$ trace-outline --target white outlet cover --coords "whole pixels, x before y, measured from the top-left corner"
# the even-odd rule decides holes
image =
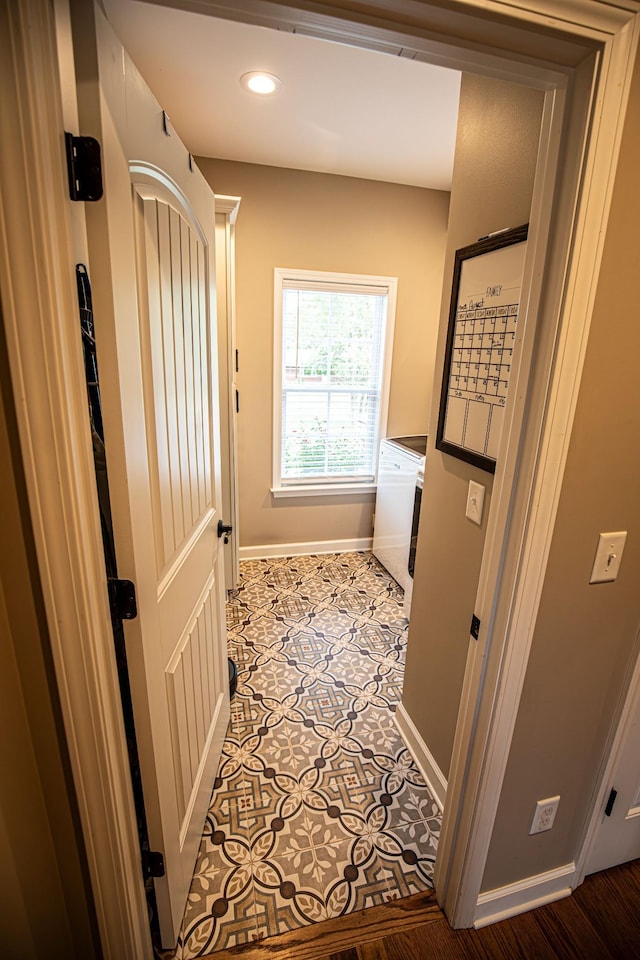
[[[474,481],[470,481],[468,491],[465,514],[467,518],[478,524],[482,522],[482,516],[485,492],[485,487]]]
[[[537,802],[529,833],[531,835],[552,829],[560,800],[560,796],[558,795]]]

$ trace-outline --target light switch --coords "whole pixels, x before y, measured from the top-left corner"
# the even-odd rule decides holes
[[[589,583],[607,582],[614,581],[617,577],[627,534],[626,530],[617,532],[601,533],[599,539],[592,571]]]
[[[483,506],[484,500],[485,490],[484,486],[474,481],[470,481],[469,484],[465,515],[475,523],[480,524],[482,519]]]

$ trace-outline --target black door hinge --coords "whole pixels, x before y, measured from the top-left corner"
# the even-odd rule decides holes
[[[131,580],[110,578],[108,582],[109,596],[111,608],[113,612],[119,619],[126,620],[134,619],[137,615],[137,607],[135,585]]]
[[[75,201],[97,201],[103,196],[103,189],[100,144],[94,137],[75,137],[71,133],[65,132],[69,189],[71,199]]]
[[[142,850],[141,856],[143,875],[145,880],[152,878],[159,878],[165,876],[165,867],[163,853],[156,851]]]
[[[473,614],[472,617],[470,629],[470,634],[474,639],[478,640],[481,622],[477,615]]]
[[[612,788],[610,792],[604,812],[606,816],[610,817],[614,806],[617,795],[617,791]]]

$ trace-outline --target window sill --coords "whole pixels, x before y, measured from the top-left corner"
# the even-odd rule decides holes
[[[371,494],[376,492],[377,486],[375,482],[357,482],[353,483],[307,485],[276,487],[271,488],[271,493],[274,499],[287,498],[337,496],[345,496],[355,494]]]

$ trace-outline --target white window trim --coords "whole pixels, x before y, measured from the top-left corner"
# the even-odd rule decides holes
[[[386,436],[397,297],[397,277],[392,277],[294,269],[275,267],[274,272],[274,332],[273,355],[273,466],[271,494],[275,498],[347,495],[375,492],[377,480],[377,464],[373,482],[356,478],[352,480],[320,481],[311,477],[308,483],[283,484],[281,477],[282,369],[282,294],[285,281],[372,287],[387,294],[387,319],[384,346],[384,360],[376,445]]]
[[[302,484],[272,487],[270,491],[274,499],[327,496],[342,496],[356,494],[374,494],[378,488],[376,482],[363,482],[355,480],[351,482]]]

